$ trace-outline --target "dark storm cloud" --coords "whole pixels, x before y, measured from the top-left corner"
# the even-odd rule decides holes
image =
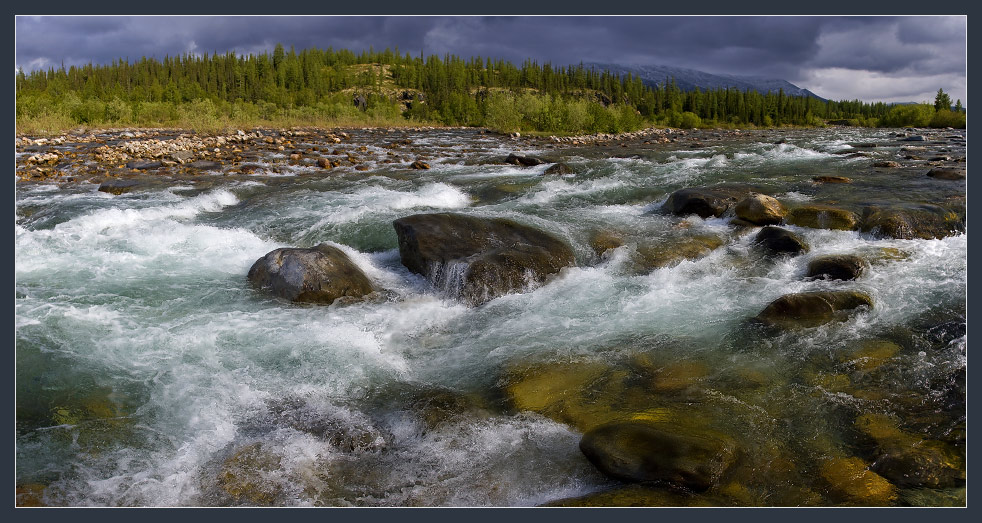
[[[17,17],[17,65],[29,69],[62,64],[107,63],[115,59],[232,51],[242,54],[270,51],[276,43],[297,47],[344,48],[356,51],[399,47],[400,52],[502,58],[520,63],[526,58],[561,65],[589,62],[668,65],[721,73],[776,77],[797,83],[820,77],[837,78],[836,85],[845,86],[842,70],[872,77],[964,77],[966,17],[569,17],[319,17]]]

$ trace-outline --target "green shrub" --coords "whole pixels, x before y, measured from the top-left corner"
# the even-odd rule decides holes
[[[966,128],[966,114],[959,112],[954,112],[943,109],[936,112],[929,122],[929,127],[942,128],[946,127],[961,128]]]

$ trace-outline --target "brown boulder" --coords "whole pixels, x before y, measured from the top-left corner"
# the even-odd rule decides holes
[[[753,224],[760,225],[768,225],[780,223],[788,212],[776,198],[760,194],[754,194],[738,202],[734,209],[737,217]]]
[[[780,297],[770,303],[756,316],[756,320],[766,325],[784,328],[807,327],[812,327],[838,320],[844,319],[848,316],[849,312],[862,306],[873,307],[873,301],[868,295],[855,291],[834,291],[830,292],[812,292],[788,294]]]
[[[275,295],[296,302],[329,304],[342,297],[358,298],[374,292],[374,288],[367,276],[338,248],[325,244],[321,244],[313,248],[283,248],[272,251],[255,262],[248,274],[248,279],[259,288],[270,290]]]

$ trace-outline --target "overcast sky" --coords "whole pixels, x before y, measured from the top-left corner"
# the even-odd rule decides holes
[[[346,48],[356,51],[399,47],[400,52],[505,58],[519,64],[526,58],[561,65],[589,62],[668,65],[719,73],[781,78],[829,99],[860,99],[866,101],[932,101],[939,87],[966,105],[966,17],[592,17],[443,17],[431,16],[361,17],[315,16],[249,17],[158,17],[46,16],[16,18],[16,65],[27,70],[90,63],[108,63],[117,58],[136,60],[143,56],[161,58],[166,55],[235,51],[241,55],[271,50],[278,41],[288,47]]]

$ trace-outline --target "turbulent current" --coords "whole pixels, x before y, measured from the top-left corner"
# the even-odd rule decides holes
[[[224,176],[220,170],[148,185],[117,195],[97,191],[98,182],[18,183],[16,201],[16,471],[18,491],[51,506],[530,506],[571,500],[597,504],[805,505],[963,505],[964,501],[967,234],[963,230],[939,237],[903,239],[868,231],[785,226],[811,247],[801,256],[761,256],[751,245],[757,228],[731,225],[731,217],[676,216],[660,210],[673,190],[744,183],[787,206],[835,205],[861,213],[870,205],[964,205],[964,182],[927,177],[928,167],[902,155],[964,157],[964,131],[932,131],[925,142],[903,142],[895,130],[834,130],[697,133],[698,141],[620,146],[554,146],[466,130],[359,131],[338,147],[381,159],[389,142],[405,139],[432,167],[426,171],[369,159],[367,171],[288,165],[281,154],[265,153],[255,163],[281,168]],[[402,266],[392,220],[429,211],[507,218],[552,234],[572,246],[577,262],[540,286],[471,306]],[[579,449],[584,432],[615,414],[728,437],[734,456],[708,489],[626,482],[601,472]],[[310,247],[324,242],[341,248],[381,291],[367,299],[324,306],[292,304],[253,287],[245,277],[254,261],[279,247]],[[785,330],[761,329],[751,319],[785,293],[862,290],[875,304],[831,324]],[[855,282],[804,277],[809,261],[825,254],[857,254],[869,265]],[[501,162],[511,152],[545,158],[545,164],[525,168]],[[696,255],[684,254],[694,237],[710,244]],[[543,174],[560,159],[574,174]],[[596,246],[601,232],[619,238],[609,249]],[[817,176],[848,177],[852,183],[819,183]],[[898,160],[901,167],[875,168],[873,162]]]

